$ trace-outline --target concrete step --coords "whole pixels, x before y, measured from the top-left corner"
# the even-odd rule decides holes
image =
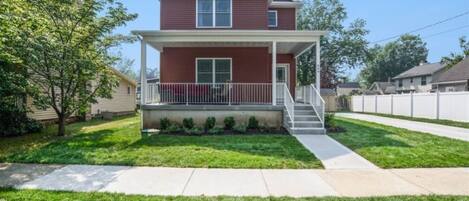
[[[297,128],[293,129],[289,128],[288,129],[290,133],[290,134],[297,135],[321,135],[326,134],[326,130],[323,128]]]
[[[294,113],[295,111],[295,115],[316,115],[314,111],[315,110],[295,110]]]
[[[314,110],[312,106],[308,105],[295,105],[294,108],[296,110]]]
[[[295,121],[294,124],[295,124],[295,128],[322,128],[322,123],[319,121]],[[288,124],[291,128],[292,126],[292,122],[290,121],[288,121]]]
[[[319,121],[319,118],[317,116],[313,115],[295,115],[294,118],[295,121]]]

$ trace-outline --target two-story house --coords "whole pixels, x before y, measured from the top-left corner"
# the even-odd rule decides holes
[[[161,13],[161,30],[140,30],[132,32],[140,37],[141,45],[141,71],[143,75],[146,71],[147,45],[157,50],[160,54],[160,84],[146,84],[145,76],[141,75],[142,91],[143,130],[157,128],[159,124],[159,119],[164,118],[180,122],[185,117],[192,117],[197,124],[202,124],[208,116],[215,116],[220,124],[225,116],[233,116],[240,123],[245,123],[247,118],[254,116],[260,119],[261,123],[271,127],[284,126],[291,131],[310,133],[318,131],[323,132],[323,114],[324,104],[319,95],[319,79],[312,85],[296,88],[296,58],[313,48],[316,53],[317,61],[315,67],[319,78],[320,69],[320,52],[319,41],[321,36],[325,35],[326,31],[296,31],[296,16],[303,3],[298,0],[160,0]],[[295,97],[295,92],[301,93]]]
[[[423,93],[432,91],[432,83],[444,70],[445,66],[440,63],[422,63],[418,66],[416,66],[404,72],[393,78],[395,85],[397,93]]]

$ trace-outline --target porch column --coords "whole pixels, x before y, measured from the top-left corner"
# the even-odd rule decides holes
[[[141,58],[140,79],[141,84],[140,87],[140,102],[141,106],[145,105],[146,103],[147,83],[146,72],[147,62],[146,64],[147,57],[146,59],[147,54],[146,47],[146,43],[142,37],[141,42]]]
[[[320,97],[321,87],[321,80],[320,73],[321,75],[320,58],[320,38],[316,43],[316,88]],[[316,98],[316,105],[320,105],[320,99],[318,98]]]
[[[276,80],[276,73],[277,55],[277,42],[275,41],[273,41],[272,46],[272,105],[274,105],[275,106],[277,101],[276,98],[277,87]]]

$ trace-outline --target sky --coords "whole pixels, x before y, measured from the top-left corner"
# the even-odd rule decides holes
[[[358,18],[364,19],[367,23],[366,27],[370,32],[367,38],[371,43],[386,38],[405,33],[469,11],[469,0],[341,0],[347,9],[348,19],[343,23],[346,25]],[[469,14],[461,17],[415,33],[421,35],[426,43],[429,50],[428,62],[436,62],[440,61],[441,57],[449,55],[452,52],[460,52],[458,40],[461,36],[467,36],[469,40]],[[128,23],[125,27],[121,27],[115,30],[115,33],[129,34],[133,30],[159,30],[160,26],[160,9],[159,0],[123,0],[124,5],[128,8],[128,11],[139,15],[137,19]],[[140,65],[140,42],[130,44],[124,44],[119,48],[125,58],[135,60],[134,69],[137,73]],[[147,48],[147,62],[148,68],[159,68],[159,55],[157,51],[151,48]],[[354,79],[360,70],[360,69],[348,69],[346,75]],[[382,44],[390,41],[383,41]]]

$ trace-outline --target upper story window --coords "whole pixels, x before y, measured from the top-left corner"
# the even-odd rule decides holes
[[[268,13],[268,26],[271,27],[278,27],[278,12],[275,10],[269,10]]]
[[[399,80],[398,81],[398,87],[403,87],[403,80],[401,79]]]
[[[197,28],[231,28],[232,24],[232,0],[197,0]]]

